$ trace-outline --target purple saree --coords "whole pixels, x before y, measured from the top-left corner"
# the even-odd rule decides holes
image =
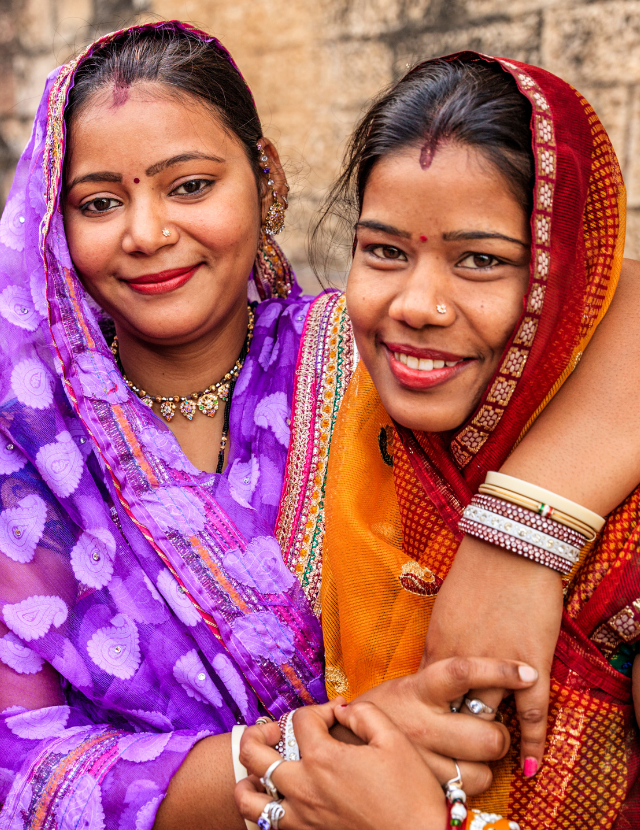
[[[59,203],[65,137],[63,111],[77,62],[51,74],[0,225],[0,713],[0,828],[149,829],[171,778],[195,743],[204,736],[229,731],[233,725],[324,699],[321,629],[292,566],[285,566],[275,532],[285,477],[299,347],[309,308],[335,307],[338,295],[326,295],[313,303],[295,287],[287,299],[272,298],[259,262],[254,277],[261,298],[250,352],[236,386],[231,411],[231,453],[224,475],[202,473],[190,465],[168,427],[125,386],[69,257]],[[285,261],[279,259],[275,284],[291,274]],[[319,390],[312,373],[304,375],[308,388]],[[327,338],[317,338],[316,364]],[[315,311],[316,328],[330,319]]]

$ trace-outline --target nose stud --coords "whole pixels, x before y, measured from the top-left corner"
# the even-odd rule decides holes
[[[437,304],[436,309],[439,314],[445,314],[447,311],[447,306],[444,304]]]
[[[162,235],[165,237],[169,237],[171,233],[171,231],[167,228],[163,228],[162,231]]]

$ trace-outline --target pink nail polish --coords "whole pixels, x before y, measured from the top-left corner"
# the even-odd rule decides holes
[[[524,762],[523,773],[525,778],[529,778],[533,777],[536,773],[538,769],[538,763],[536,759],[532,757],[527,757]]]

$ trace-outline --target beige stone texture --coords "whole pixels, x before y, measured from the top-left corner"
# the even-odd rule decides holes
[[[595,107],[610,135],[624,171],[629,193],[628,253],[640,257],[640,89],[640,0],[449,0],[230,0],[4,0],[0,9],[0,183],[6,195],[12,167],[27,137],[46,74],[96,35],[137,19],[177,18],[195,23],[219,37],[232,53],[253,90],[266,134],[277,143],[292,189],[286,229],[280,238],[308,290],[318,290],[305,257],[307,229],[339,167],[346,140],[369,100],[417,60],[467,48],[540,64],[574,84]],[[332,262],[331,271],[342,268],[339,258]]]

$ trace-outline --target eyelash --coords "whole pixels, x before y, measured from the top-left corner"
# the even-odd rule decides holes
[[[213,180],[201,178],[193,179],[183,182],[174,189],[170,194],[171,195],[185,196],[188,197],[201,195],[208,186],[213,184]],[[179,189],[193,183],[198,183],[202,186],[196,191],[189,193],[176,193]]]
[[[504,264],[502,260],[493,255],[478,253],[468,253],[456,264],[460,267],[465,267],[478,271],[488,270],[499,265]],[[463,266],[462,264],[466,259],[473,258],[471,259],[480,258],[488,258],[491,262],[482,266],[475,265],[474,267],[468,266]]]
[[[365,252],[370,254],[378,259],[388,262],[399,262],[406,261],[406,254],[394,245],[374,244],[365,247]],[[394,251],[401,255],[401,257],[388,257],[375,253],[377,250],[386,251]],[[404,256],[404,259],[400,258]]]
[[[171,191],[170,195],[176,195],[182,197],[192,197],[201,195],[213,181],[209,179],[198,178],[183,182]],[[103,197],[98,197],[87,202],[80,206],[80,210],[84,213],[90,213],[104,215],[123,203],[118,200],[113,198]],[[190,193],[177,193],[179,189],[193,183],[197,183],[201,185],[197,190]],[[107,202],[112,203],[110,207],[104,210],[91,210],[88,208],[98,202]]]

